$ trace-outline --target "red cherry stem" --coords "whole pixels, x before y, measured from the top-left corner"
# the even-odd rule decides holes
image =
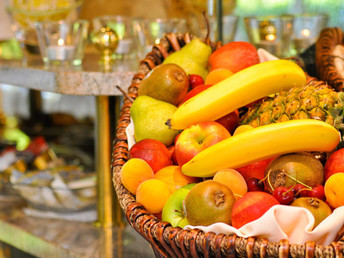
[[[312,190],[312,188],[304,183],[297,179],[292,176],[288,175],[290,174],[285,173],[286,177],[287,176],[296,182],[306,187],[307,190]],[[272,190],[274,191],[275,188],[273,187],[271,183],[270,178],[269,176],[272,170],[270,169],[267,174],[261,181],[263,181],[267,179],[269,185]],[[299,192],[302,190],[301,188]]]
[[[286,174],[288,177],[300,184],[306,187],[308,190],[312,190],[312,187],[309,186],[297,179],[287,174]]]
[[[295,195],[297,195],[302,191],[306,191],[304,190],[308,191],[312,191],[312,189],[307,188],[303,188],[299,190]]]
[[[288,190],[282,193],[283,196],[287,194],[286,193],[290,192],[291,190],[292,192],[292,188],[289,188]],[[295,185],[294,184],[294,186],[295,186]]]
[[[244,196],[234,193],[233,192],[234,195],[240,198]]]

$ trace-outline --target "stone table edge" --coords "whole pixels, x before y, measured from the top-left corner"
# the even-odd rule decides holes
[[[98,96],[102,95],[119,96],[123,94],[114,86],[119,85],[125,90],[127,90],[135,73],[134,71],[122,72],[124,71],[118,71],[106,73],[100,72],[74,71],[52,71],[27,67],[13,67],[9,65],[0,65],[0,83],[42,91],[46,91],[69,95],[83,95]]]

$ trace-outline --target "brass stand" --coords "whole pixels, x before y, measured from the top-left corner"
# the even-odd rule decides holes
[[[106,227],[110,227],[123,225],[123,222],[121,210],[119,203],[116,197],[112,180],[111,161],[111,154],[113,138],[114,127],[119,116],[117,116],[119,107],[120,97],[96,96],[96,163],[98,195],[97,209],[98,213],[98,219],[96,223],[97,226]]]
[[[111,161],[111,151],[113,139],[114,127],[117,122],[119,111],[120,97],[98,96],[96,98],[96,134],[97,138],[96,143],[96,164],[98,183],[98,220],[96,225],[104,227],[110,227],[123,225],[120,205],[115,197],[115,193],[112,180]],[[92,35],[92,41],[95,46],[100,52],[100,63],[104,72],[111,72],[113,63],[112,56],[118,45],[118,37],[115,31],[108,27],[102,27]]]

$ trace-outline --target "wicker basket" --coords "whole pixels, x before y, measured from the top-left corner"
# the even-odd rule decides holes
[[[344,78],[338,74],[335,64],[336,58],[343,58],[340,56],[336,56],[333,52],[337,45],[341,45],[344,46],[344,32],[339,28],[335,27],[333,28],[326,28],[322,30],[316,43],[315,59],[317,76],[320,80],[327,81],[329,85],[330,85],[338,91],[344,91]]]
[[[120,181],[120,171],[122,166],[128,159],[129,154],[126,133],[125,131],[130,121],[130,112],[131,102],[125,97],[117,127],[116,138],[114,144],[112,164],[113,180],[116,192],[121,206],[130,225],[149,242],[153,249],[156,257],[265,257],[342,257],[344,245],[343,239],[328,246],[323,246],[317,245],[313,242],[309,242],[303,245],[293,244],[289,244],[288,240],[282,240],[279,242],[270,242],[265,239],[245,238],[239,237],[234,234],[230,235],[207,233],[197,229],[189,230],[184,230],[178,227],[172,227],[169,223],[159,220],[153,215],[147,212],[141,204],[137,203],[134,196],[124,188]],[[134,76],[131,84],[128,90],[128,95],[133,98],[137,98],[137,91],[141,81],[149,71],[162,62],[171,52],[179,50],[183,46],[190,41],[191,35],[187,34],[169,34],[162,38],[160,44],[153,47],[152,51],[140,63],[138,71]],[[211,44],[214,51],[221,44]]]

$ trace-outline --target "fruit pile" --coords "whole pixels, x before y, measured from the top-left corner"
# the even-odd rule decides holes
[[[309,82],[303,70],[294,62],[287,60],[276,60],[261,62],[255,47],[248,42],[231,42],[212,52],[210,46],[195,38],[179,50],[169,55],[162,64],[155,67],[142,81],[138,91],[138,97],[133,101],[130,112],[134,128],[134,143],[129,150],[130,158],[121,169],[120,178],[123,185],[150,213],[174,226],[206,226],[220,221],[238,228],[259,218],[273,206],[277,204],[304,207],[315,216],[315,227],[338,207],[344,205],[344,149],[339,148],[342,113],[341,95],[324,83],[313,80]]]

